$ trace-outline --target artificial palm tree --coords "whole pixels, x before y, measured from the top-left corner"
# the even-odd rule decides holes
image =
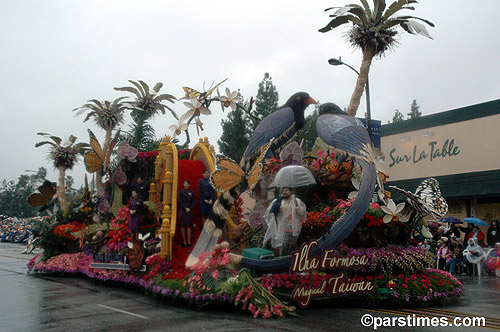
[[[89,144],[85,143],[79,143],[75,144],[77,137],[70,135],[68,140],[64,141],[59,137],[44,133],[37,133],[45,138],[49,138],[53,141],[42,141],[35,144],[35,148],[47,144],[51,146],[47,157],[52,161],[54,166],[59,172],[57,195],[63,215],[64,215],[69,211],[70,205],[66,199],[66,195],[65,180],[66,170],[70,169],[71,170],[78,160],[78,156],[84,154],[89,148]]]
[[[77,116],[87,111],[87,116],[85,117],[84,122],[93,119],[97,126],[105,131],[105,139],[102,148],[104,155],[108,155],[108,150],[110,143],[113,130],[115,129],[124,122],[124,113],[127,109],[127,105],[121,101],[127,97],[120,97],[113,101],[101,101],[94,99],[88,101],[88,103],[72,111],[77,111]],[[99,193],[103,193],[103,186],[102,175],[97,171],[96,180],[96,184]]]
[[[173,104],[177,98],[169,94],[159,94],[164,83],[158,82],[151,90],[147,83],[140,80],[136,81],[128,80],[133,86],[113,88],[116,90],[128,92],[135,95],[135,99],[128,104],[128,108],[132,110],[131,114],[134,124],[130,126],[130,130],[127,137],[130,145],[140,150],[149,145],[155,140],[154,129],[147,122],[158,113],[165,114],[167,109],[178,121],[178,116],[170,107],[163,103],[165,100]]]
[[[103,145],[103,151],[106,155],[113,131],[115,129],[124,122],[124,113],[127,109],[127,105],[121,101],[127,97],[121,97],[111,102],[109,101],[101,101],[94,99],[88,101],[88,103],[72,111],[77,111],[77,116],[87,111],[87,115],[83,122],[93,119],[97,126],[105,131],[105,139]]]
[[[324,27],[318,31],[325,33],[345,23],[353,23],[347,34],[348,41],[356,48],[360,48],[363,53],[363,58],[355,88],[346,112],[351,116],[355,116],[359,105],[368,76],[371,63],[374,57],[383,55],[385,51],[396,45],[395,37],[399,32],[395,29],[399,26],[405,31],[411,34],[419,34],[432,39],[424,25],[415,20],[419,20],[434,28],[434,24],[427,20],[420,18],[406,15],[400,16],[395,15],[402,10],[415,10],[410,4],[418,3],[414,0],[398,0],[394,2],[387,8],[384,0],[373,0],[373,10],[368,4],[367,0],[360,0],[363,5],[351,4],[341,7],[333,7],[325,9],[325,11],[336,9],[334,13],[329,16],[334,18]]]

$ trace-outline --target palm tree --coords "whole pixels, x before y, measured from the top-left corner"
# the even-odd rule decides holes
[[[394,16],[401,10],[415,10],[410,4],[417,3],[415,0],[398,0],[394,2],[386,9],[386,4],[384,0],[373,0],[374,6],[372,10],[368,4],[367,0],[360,0],[363,5],[351,4],[341,7],[332,7],[324,10],[338,9],[329,17],[334,17],[326,26],[319,30],[321,32],[327,32],[341,25],[352,22],[352,26],[348,32],[347,37],[352,46],[361,49],[363,53],[363,57],[356,85],[346,112],[351,116],[355,116],[359,105],[368,76],[371,63],[374,57],[383,55],[386,50],[396,46],[397,42],[394,38],[398,33],[396,29],[398,26],[410,34],[419,34],[432,39],[424,25],[415,20],[421,21],[434,28],[434,24],[427,20],[420,18],[406,15],[404,16]]]
[[[154,129],[146,122],[160,112],[165,115],[167,109],[178,121],[178,116],[170,107],[163,103],[165,100],[173,104],[177,98],[169,94],[159,94],[164,83],[158,82],[151,90],[147,83],[140,80],[136,81],[128,80],[133,86],[113,88],[116,90],[128,92],[134,94],[136,98],[127,105],[132,110],[131,114],[134,124],[130,126],[130,131],[127,138],[131,146],[141,150],[155,141]]]
[[[85,143],[81,143],[75,144],[77,137],[70,135],[68,140],[64,141],[59,137],[41,132],[37,134],[50,139],[53,141],[42,141],[35,144],[35,147],[39,147],[48,143],[51,147],[48,154],[48,158],[52,161],[54,166],[59,172],[57,195],[63,215],[65,215],[69,210],[70,206],[66,199],[65,175],[67,168],[71,170],[78,160],[78,156],[84,154],[89,148],[89,144]]]
[[[88,103],[72,111],[77,111],[77,116],[87,111],[87,116],[85,117],[84,122],[93,119],[97,126],[105,131],[105,139],[102,147],[104,155],[108,155],[108,148],[110,143],[113,130],[115,129],[124,122],[124,113],[127,109],[127,105],[121,101],[127,97],[120,97],[113,101],[101,101],[94,99],[88,101]],[[96,180],[97,189],[99,193],[103,193],[103,183],[101,174],[97,171]]]

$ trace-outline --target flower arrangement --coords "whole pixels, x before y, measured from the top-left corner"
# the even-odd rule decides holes
[[[116,217],[111,220],[111,226],[109,231],[106,237],[105,243],[109,251],[113,250],[118,251],[126,247],[126,243],[131,239],[130,231],[128,227],[129,211],[128,207],[125,206],[118,210]]]
[[[159,153],[159,151],[155,150],[156,151],[142,152],[138,152],[136,159],[140,160],[144,160],[152,158],[155,158]]]
[[[392,289],[392,297],[387,300],[392,304],[399,306],[420,306],[424,307],[433,304],[443,304],[446,299],[460,296],[463,291],[463,285],[448,272],[429,268],[420,273],[392,275],[385,275],[384,278],[374,280],[375,288],[368,298],[369,303],[377,302],[377,298],[380,294],[381,290],[388,288]]]
[[[165,260],[161,258],[159,254],[155,254],[147,257],[145,262],[148,269],[148,273],[145,277],[145,279],[150,279],[159,275],[167,274],[171,269],[172,268],[172,264],[169,260]]]
[[[242,309],[250,311],[253,314],[254,318],[260,317],[265,318],[269,318],[273,316],[284,317],[284,315],[289,315],[296,316],[296,308],[293,306],[287,306],[282,302],[267,289],[254,279],[247,271],[243,271],[238,277],[243,285],[248,285],[238,291],[235,300],[235,305],[242,304]]]
[[[178,150],[178,158],[181,160],[189,160],[189,159],[192,149],[180,149],[182,150]]]
[[[351,278],[352,281],[369,281],[373,283],[374,287],[371,291],[363,292],[364,296],[358,297],[368,304],[380,303],[382,299],[394,305],[403,306],[427,306],[430,304],[442,304],[446,298],[457,297],[463,292],[463,285],[446,271],[427,268],[419,273],[403,274],[396,275],[390,274],[358,275]],[[332,277],[332,274],[324,273],[317,273],[309,275],[291,273],[275,274],[263,275],[260,284],[272,293],[290,294],[296,285],[310,285],[317,288],[326,280]],[[389,290],[390,297],[386,298],[382,295]]]
[[[340,186],[344,186],[348,184],[352,176],[353,168],[353,161],[349,157],[345,158],[341,155],[333,151],[329,153],[322,150],[316,150],[316,158],[309,162],[308,168],[309,168],[321,185],[331,185],[335,184]]]
[[[189,287],[190,292],[194,292],[198,294],[215,289],[224,281],[235,275],[236,272],[227,268],[227,266],[230,262],[228,244],[227,242],[217,246],[213,251],[200,254],[199,262],[192,267],[193,271],[183,285]]]
[[[76,240],[75,236],[72,235],[72,233],[78,232],[87,227],[81,223],[75,221],[75,222],[59,225],[57,225],[54,229],[54,234],[60,237],[64,237],[69,239],[72,240]]]
[[[281,167],[281,160],[275,157],[270,157],[266,162],[266,166],[264,170],[265,175],[270,174],[274,174],[278,172]]]
[[[306,220],[302,227],[304,227],[312,229],[315,228],[322,228],[326,226],[331,226],[332,222],[333,224],[333,220],[331,217],[328,213],[330,209],[326,207],[323,211],[319,212],[309,212],[308,211]]]

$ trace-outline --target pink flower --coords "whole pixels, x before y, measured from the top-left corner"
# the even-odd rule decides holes
[[[212,273],[212,277],[216,280],[217,280],[219,275],[219,271],[218,270],[214,270]]]

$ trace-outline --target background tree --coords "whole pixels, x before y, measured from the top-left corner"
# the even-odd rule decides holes
[[[251,128],[253,132],[262,119],[271,113],[278,109],[279,96],[275,85],[273,84],[271,76],[266,72],[263,79],[259,84],[259,87],[256,98],[254,111],[251,113],[250,122]]]
[[[65,215],[69,210],[70,206],[66,199],[66,189],[65,182],[66,170],[71,170],[78,160],[78,156],[84,154],[89,149],[89,145],[86,143],[81,143],[75,144],[77,138],[71,134],[67,141],[65,141],[58,137],[45,133],[39,133],[37,134],[50,139],[53,141],[44,141],[36,143],[34,147],[39,147],[46,144],[51,145],[48,154],[48,159],[53,162],[54,167],[59,170],[59,175],[57,191],[57,195],[63,215]]]
[[[242,108],[238,107],[234,110],[229,112],[226,120],[221,120],[222,134],[220,138],[217,142],[220,150],[222,154],[233,159],[237,162],[239,162],[245,150],[248,145],[251,133],[250,126],[250,121],[244,112]],[[248,108],[249,102],[246,102],[244,106]]]
[[[404,121],[404,115],[397,109],[396,108],[395,113],[392,118],[392,123],[399,123]],[[391,123],[391,121],[388,122]]]
[[[11,180],[12,181],[3,180],[0,186],[0,215],[10,216],[11,217],[32,217],[37,215],[39,208],[36,208],[29,205],[27,200],[29,195],[37,191],[37,187],[46,179],[47,171],[44,167],[40,167],[37,172],[30,174],[24,174],[19,177],[17,183]]]
[[[383,55],[386,51],[396,45],[395,36],[399,33],[395,28],[400,27],[405,31],[411,34],[420,34],[432,39],[424,25],[414,20],[420,20],[432,27],[435,25],[427,20],[421,18],[410,16],[395,16],[401,10],[415,10],[411,5],[418,2],[414,0],[398,0],[394,2],[386,9],[386,5],[385,0],[373,0],[374,5],[372,10],[368,4],[368,0],[361,0],[362,6],[355,4],[351,4],[341,7],[332,7],[324,10],[337,9],[330,17],[334,18],[324,27],[318,31],[325,33],[343,24],[353,24],[347,34],[348,41],[353,47],[361,49],[363,56],[359,74],[354,91],[347,109],[347,113],[351,116],[355,116],[357,111],[364,91],[372,61],[374,57]]]
[[[414,99],[411,105],[411,109],[409,113],[408,114],[408,118],[411,119],[415,119],[421,117],[422,114],[421,113],[419,110],[420,107]]]
[[[318,136],[316,129],[316,121],[319,115],[319,104],[316,104],[313,113],[309,115],[305,118],[306,122],[304,127],[299,131],[297,133],[294,140],[297,141],[300,145],[302,141],[302,147],[303,151],[307,152],[311,151]]]

